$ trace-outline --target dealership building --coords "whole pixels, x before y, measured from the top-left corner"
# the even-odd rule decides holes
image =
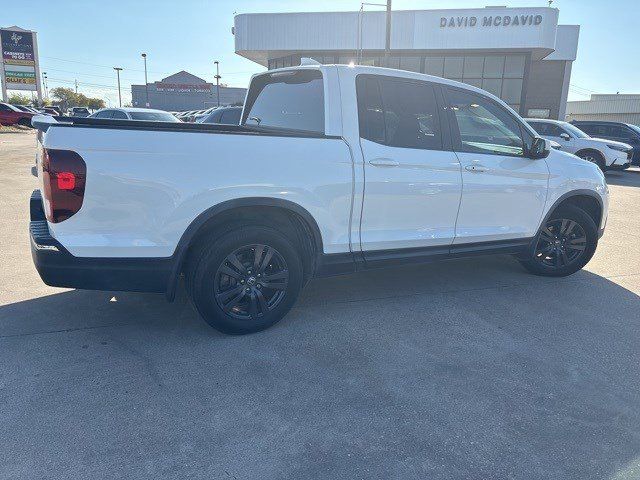
[[[159,81],[142,85],[131,85],[132,95],[132,107],[146,107],[169,111],[177,111],[198,110],[217,106],[218,102],[217,88],[215,84],[209,83],[206,80],[184,71],[180,71]],[[246,89],[220,86],[220,105],[229,105],[242,104],[246,93]]]
[[[382,65],[449,78],[480,87],[500,97],[523,116],[564,119],[572,65],[576,57],[579,33],[579,25],[558,25],[558,10],[554,8],[522,8],[489,7],[476,9],[393,11],[391,18],[391,57],[384,60],[386,17],[385,11],[308,13],[266,13],[237,15],[234,22],[235,48],[236,53],[270,69],[299,65],[301,57],[309,57],[323,64],[349,64]]]

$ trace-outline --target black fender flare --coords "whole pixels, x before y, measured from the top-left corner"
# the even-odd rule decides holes
[[[535,249],[536,241],[541,228],[545,225],[550,217],[560,204],[572,197],[579,196],[588,196],[596,199],[600,208],[601,216],[603,212],[604,208],[602,199],[600,195],[592,190],[586,189],[576,189],[565,193],[558,198],[550,207],[540,223],[539,227],[529,246],[528,251],[531,252]],[[600,226],[598,223],[596,226],[599,232]]]
[[[323,255],[323,243],[321,233],[315,218],[302,206],[292,201],[273,197],[244,197],[224,201],[209,208],[198,215],[184,231],[177,245],[173,255],[173,267],[168,282],[166,294],[167,301],[172,301],[175,297],[178,278],[184,262],[189,246],[202,226],[219,214],[232,209],[244,207],[275,207],[289,211],[300,216],[307,225],[311,233],[318,255]]]

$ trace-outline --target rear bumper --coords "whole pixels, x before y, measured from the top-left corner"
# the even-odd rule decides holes
[[[33,262],[43,282],[49,286],[96,290],[126,291],[166,293],[173,270],[175,260],[171,257],[161,258],[113,258],[91,257],[75,257],[51,235],[43,211],[40,191],[33,191],[30,202],[30,239]]]

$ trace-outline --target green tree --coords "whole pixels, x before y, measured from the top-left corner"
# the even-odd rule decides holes
[[[96,110],[98,109],[105,108],[106,105],[104,100],[103,99],[95,98],[88,98],[88,103],[87,107],[92,110]]]
[[[77,95],[72,89],[63,87],[55,87],[50,92],[54,105],[58,105],[64,111],[72,107],[77,106]]]
[[[105,104],[104,99],[88,97],[81,93],[76,93],[72,88],[57,87],[51,90],[51,95],[53,99],[53,103],[61,107],[61,109],[66,110],[72,107],[77,107],[79,106],[94,109],[104,108]]]
[[[8,96],[8,103],[18,105],[27,105],[31,103],[31,97],[25,94],[15,93],[13,93]]]

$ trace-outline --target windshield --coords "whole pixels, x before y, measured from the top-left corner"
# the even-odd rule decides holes
[[[174,116],[166,112],[130,112],[131,117],[133,120],[148,121],[171,122],[179,122],[179,120]]]
[[[574,137],[579,138],[590,138],[590,136],[575,126],[567,122],[563,122],[562,127],[571,133]]]
[[[640,134],[640,127],[636,125],[630,124],[626,124],[627,126],[635,132],[639,134]]]

